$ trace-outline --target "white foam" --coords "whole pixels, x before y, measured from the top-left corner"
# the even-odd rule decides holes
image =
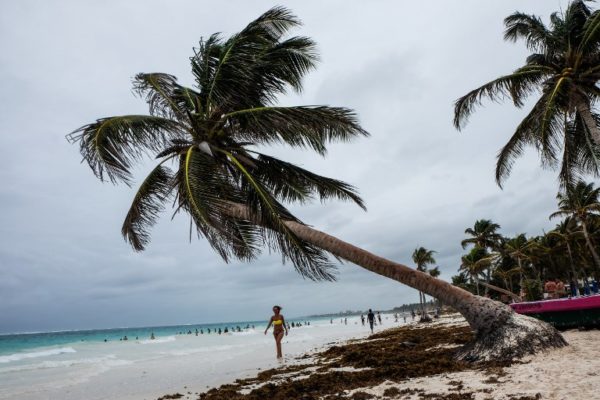
[[[240,336],[244,336],[257,334],[258,333],[257,331],[253,329],[249,329],[249,330],[238,332],[233,332],[233,335]]]
[[[154,339],[140,340],[139,343],[142,344],[150,344],[163,343],[172,342],[176,340],[176,337],[174,336],[168,336],[162,338]]]
[[[45,357],[67,353],[74,353],[77,351],[70,347],[62,347],[64,348],[51,349],[43,351],[32,352],[24,353],[17,353],[6,356],[0,356],[0,363],[6,363],[31,358]]]
[[[133,362],[127,360],[117,359],[116,355],[112,354],[102,357],[88,358],[57,361],[44,361],[39,363],[33,364],[18,365],[13,367],[0,368],[0,373],[32,370],[56,368],[66,368],[81,365],[92,365],[97,364],[106,367],[125,365],[131,364]]]
[[[240,348],[247,347],[247,345],[214,345],[206,347],[198,348],[194,348],[183,350],[176,350],[165,352],[159,353],[166,355],[184,356],[191,355],[201,353],[208,353],[223,352],[231,350],[235,348]]]

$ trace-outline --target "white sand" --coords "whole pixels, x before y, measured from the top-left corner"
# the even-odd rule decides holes
[[[507,368],[498,374],[474,371],[445,374],[409,380],[402,383],[385,382],[377,387],[357,389],[347,393],[351,394],[358,391],[369,393],[382,398],[385,390],[392,387],[399,389],[423,390],[425,394],[433,395],[438,394],[458,393],[458,384],[462,384],[461,392],[476,392],[473,400],[506,400],[518,398],[522,396],[537,396],[541,399],[560,400],[564,399],[575,400],[600,399],[600,330],[582,331],[573,330],[562,333],[570,345],[564,348],[551,350],[525,359]],[[416,394],[402,394],[396,397],[384,397],[388,399],[419,399],[423,397]],[[452,318],[452,326],[460,323],[456,318]]]

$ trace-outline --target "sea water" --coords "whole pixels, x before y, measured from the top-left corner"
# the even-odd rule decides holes
[[[225,323],[75,331],[0,335],[0,399],[109,399],[148,399],[173,391],[204,390],[208,387],[231,381],[241,376],[256,374],[257,369],[276,365],[272,334],[264,335],[266,321],[239,321]],[[361,324],[359,316],[349,317],[346,324],[339,318],[324,318],[293,320],[287,322],[303,322],[300,327],[291,329],[284,341],[284,352],[300,354],[313,348],[338,340],[368,334],[368,329]],[[393,325],[391,316],[385,316],[384,327]],[[122,340],[127,335],[128,341]]]

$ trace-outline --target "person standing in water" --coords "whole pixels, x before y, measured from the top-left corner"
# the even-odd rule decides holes
[[[282,354],[281,345],[281,341],[284,335],[284,330],[287,336],[288,331],[283,315],[279,314],[282,308],[277,305],[273,307],[273,311],[274,315],[270,319],[264,333],[266,335],[269,328],[273,325],[273,333],[276,343],[277,359],[280,360],[283,358]]]
[[[367,315],[367,319],[369,323],[372,334],[373,332],[373,328],[375,319],[375,315],[371,309],[369,309],[369,311]]]

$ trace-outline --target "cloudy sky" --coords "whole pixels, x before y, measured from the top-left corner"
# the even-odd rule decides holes
[[[419,300],[416,291],[348,264],[341,265],[336,283],[317,283],[303,279],[273,254],[249,264],[224,264],[202,240],[189,242],[187,220],[166,215],[153,230],[153,241],[145,253],[135,253],[120,236],[120,227],[135,189],[100,183],[81,161],[77,147],[68,144],[64,136],[80,126],[105,116],[147,112],[145,103],[131,94],[131,79],[137,72],[169,72],[188,85],[193,84],[188,59],[200,38],[214,32],[233,33],[277,3],[267,1],[141,0],[71,1],[0,1],[0,332],[170,324],[267,318],[272,304],[281,303],[288,316],[367,308],[383,309]],[[510,0],[498,1],[464,0],[410,1],[337,1],[285,2],[305,23],[296,33],[310,36],[318,42],[322,61],[318,69],[306,78],[304,93],[282,97],[281,104],[324,104],[354,108],[372,137],[332,146],[328,158],[280,147],[267,150],[321,174],[337,177],[358,187],[368,207],[367,213],[349,204],[331,203],[292,208],[305,222],[373,252],[410,265],[410,255],[417,245],[435,250],[444,280],[456,273],[462,252],[460,241],[476,219],[489,218],[500,224],[504,234],[538,234],[554,225],[547,218],[555,207],[556,173],[539,169],[537,155],[532,151],[521,158],[502,191],[494,182],[495,156],[524,113],[508,104],[485,104],[461,134],[451,126],[453,101],[469,90],[522,64],[527,53],[523,45],[503,42],[503,18],[516,10],[546,16],[566,5],[567,1]],[[140,168],[140,180],[148,166]]]

